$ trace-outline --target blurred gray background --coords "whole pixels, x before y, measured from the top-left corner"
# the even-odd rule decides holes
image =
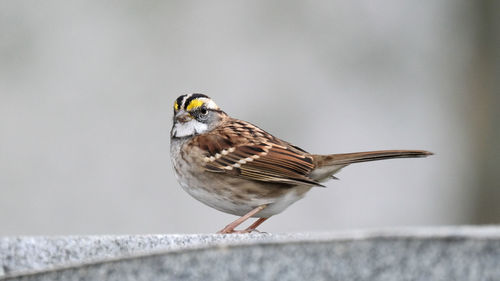
[[[0,235],[37,234],[171,233],[214,232],[236,218],[202,205],[182,190],[174,178],[169,157],[169,137],[174,99],[181,94],[199,92],[209,95],[231,116],[250,121],[278,136],[314,153],[335,153],[382,149],[427,149],[437,154],[430,158],[383,161],[350,166],[336,175],[342,180],[329,182],[326,188],[315,188],[305,198],[262,225],[261,230],[271,232],[314,231],[395,226],[494,223],[500,222],[499,146],[500,6],[495,0],[473,1],[458,0],[392,1],[149,1],[132,0],[128,1],[0,1]]]

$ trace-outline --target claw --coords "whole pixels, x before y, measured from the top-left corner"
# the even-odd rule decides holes
[[[254,232],[262,234],[267,234],[267,232],[263,232],[256,229],[246,229],[242,230],[228,230],[224,231],[222,230],[216,233],[219,234],[243,234],[254,233]]]

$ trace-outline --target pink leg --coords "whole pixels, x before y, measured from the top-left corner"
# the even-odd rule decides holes
[[[234,228],[235,228],[241,224],[254,215],[258,213],[268,206],[266,205],[262,205],[257,207],[238,219],[234,221],[221,230],[216,233],[220,234],[224,234],[233,233],[235,232]]]
[[[269,218],[259,218],[259,219],[254,222],[254,223],[244,230],[246,232],[250,232],[255,231],[258,226],[262,224],[262,223],[268,219]]]

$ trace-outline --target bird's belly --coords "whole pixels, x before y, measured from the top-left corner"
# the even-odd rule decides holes
[[[253,217],[269,217],[279,213],[298,200],[304,197],[305,193],[312,187],[308,186],[285,186],[269,183],[243,180],[239,179],[231,181],[226,178],[224,181],[218,181],[213,179],[204,181],[187,183],[180,181],[182,188],[193,197],[203,203],[220,211],[239,216],[243,216],[260,205],[267,205],[267,207]]]

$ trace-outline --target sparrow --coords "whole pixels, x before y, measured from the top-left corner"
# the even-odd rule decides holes
[[[203,203],[220,211],[241,217],[221,229],[218,233],[247,233],[252,231],[269,218],[284,211],[290,205],[301,199],[314,187],[322,187],[324,182],[335,178],[335,174],[348,165],[356,163],[397,158],[413,158],[424,157],[434,154],[424,150],[385,150],[324,155],[310,153],[277,137],[246,121],[233,118],[220,109],[211,98],[203,94],[194,93],[179,96],[174,103],[173,125],[171,131],[170,155],[175,175],[182,188],[193,197]],[[251,217],[259,218],[243,231],[234,229]]]

